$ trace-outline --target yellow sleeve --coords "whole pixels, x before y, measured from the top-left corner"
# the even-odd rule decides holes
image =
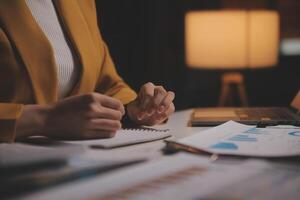
[[[21,104],[4,103],[0,103],[0,142],[14,142],[15,138],[16,124],[18,118],[19,118],[22,111],[23,105]]]
[[[23,106],[23,104],[13,103],[10,102],[10,98],[14,96],[12,91],[15,83],[14,82],[17,76],[21,76],[16,67],[16,63],[14,62],[15,58],[13,56],[13,50],[7,36],[6,35],[0,26],[0,142],[14,142],[15,138],[16,124],[17,120],[21,114]]]
[[[104,54],[103,58],[104,58],[103,64],[99,77],[96,90],[98,92],[118,99],[122,101],[123,104],[127,104],[136,98],[136,94],[123,80],[118,74],[116,70],[113,62],[106,44],[102,41],[103,46],[104,50]]]

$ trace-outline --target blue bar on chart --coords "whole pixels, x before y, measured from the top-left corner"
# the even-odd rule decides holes
[[[246,142],[256,142],[257,140],[257,138],[250,137],[247,135],[236,135],[228,139],[231,141]]]

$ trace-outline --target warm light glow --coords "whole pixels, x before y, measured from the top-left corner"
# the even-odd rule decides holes
[[[187,66],[201,68],[219,68],[230,69],[250,67],[254,68],[261,67],[269,67],[273,66],[277,63],[277,59],[279,38],[279,15],[274,11],[202,11],[196,12],[195,11],[187,13],[185,21],[186,25],[185,31],[186,59]]]

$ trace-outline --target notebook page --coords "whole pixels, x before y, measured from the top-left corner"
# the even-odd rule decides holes
[[[133,129],[124,129],[118,130],[114,138],[102,139],[85,140],[81,141],[67,141],[70,143],[74,144],[78,144],[90,146],[96,148],[112,148],[130,145],[158,140],[166,138],[171,136],[171,135],[168,129],[161,130],[148,128],[137,128]]]

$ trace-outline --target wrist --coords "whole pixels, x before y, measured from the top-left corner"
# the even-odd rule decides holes
[[[43,135],[43,133],[47,117],[51,109],[51,106],[45,105],[26,105],[24,107],[20,117],[17,121],[16,130],[16,138],[22,138],[31,136],[36,135]]]

